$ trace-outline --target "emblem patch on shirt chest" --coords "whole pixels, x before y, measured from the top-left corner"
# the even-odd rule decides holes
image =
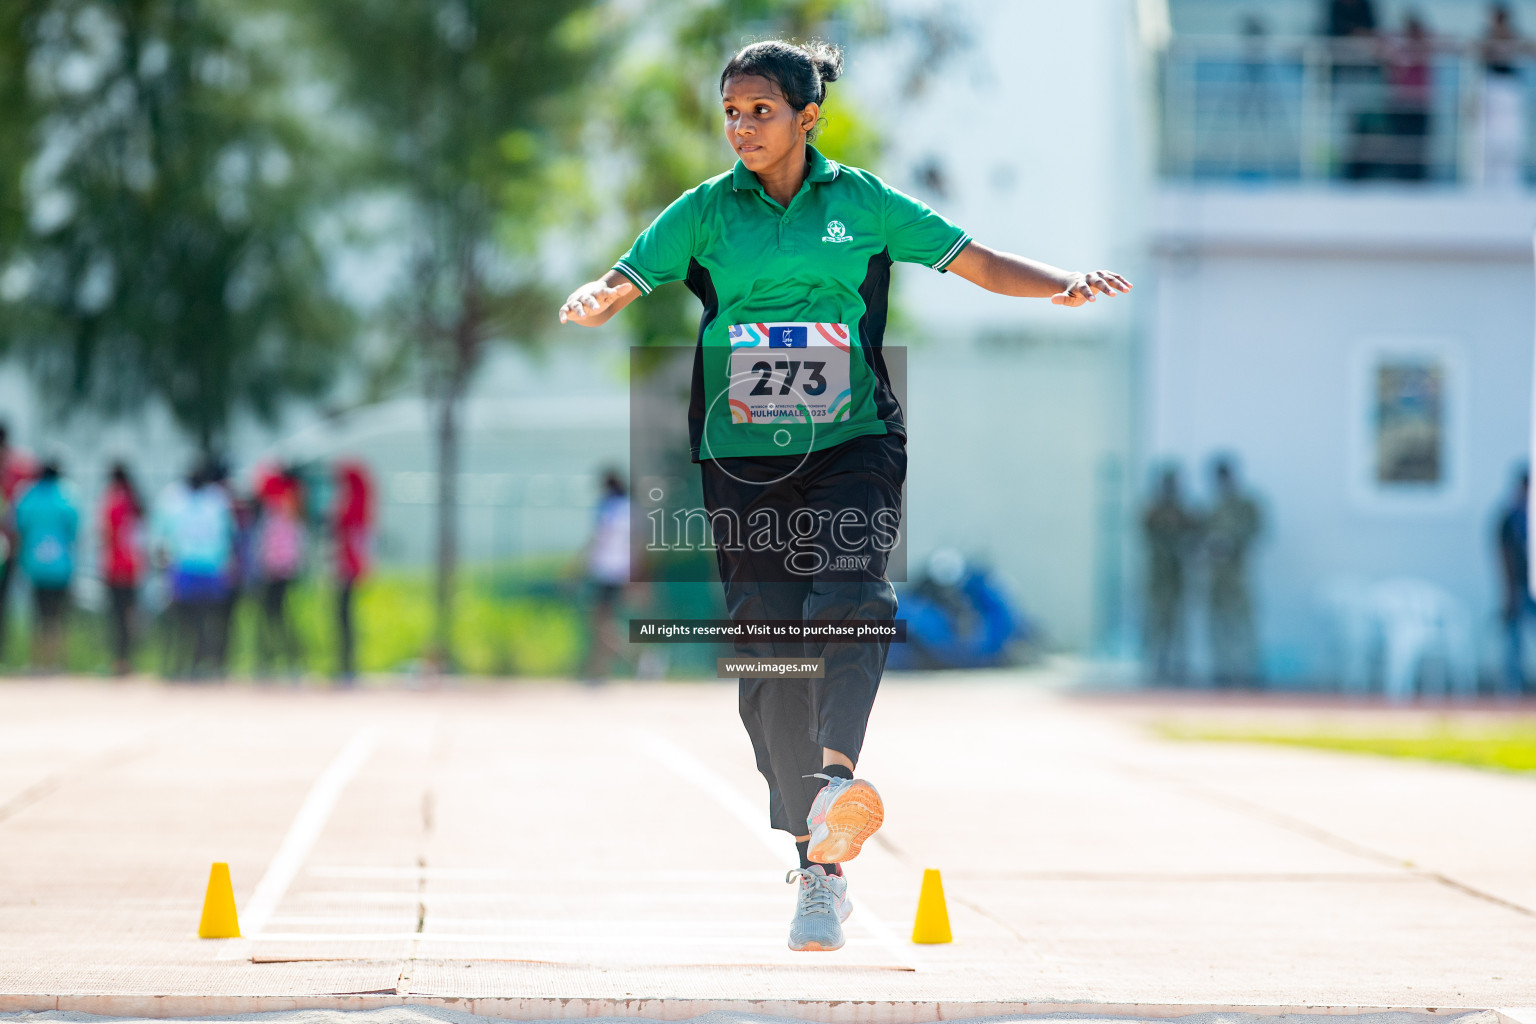
[[[825,243],[839,244],[853,241],[854,237],[847,234],[845,225],[840,220],[829,220],[826,229],[827,233],[821,240]]]

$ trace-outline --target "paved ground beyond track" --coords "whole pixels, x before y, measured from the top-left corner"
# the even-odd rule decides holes
[[[1230,1008],[1471,1010],[1536,1006],[1536,780],[1456,768],[1288,749],[1160,741],[1143,727],[1149,717],[1189,710],[1171,704],[1063,699],[1040,676],[889,682],[878,705],[862,770],[887,798],[888,828],[848,870],[857,906],[843,952],[793,955],[783,947],[794,891],[782,881],[793,847],[763,826],[765,797],[727,684],[584,688],[554,684],[352,693],[77,683],[0,683],[0,1011],[59,1009],[132,1016],[193,1016],[312,1007],[366,1009],[410,1002],[528,1020],[597,1015],[682,1019],[713,1010],[837,1021],[894,1022],[1060,1011],[1147,1018]],[[247,939],[203,942],[194,936],[210,862],[229,862]],[[956,942],[922,948],[907,942],[922,867],[943,869]]]

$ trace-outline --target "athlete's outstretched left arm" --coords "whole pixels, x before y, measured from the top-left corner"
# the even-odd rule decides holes
[[[973,240],[949,265],[947,270],[989,291],[1017,297],[1051,298],[1053,304],[1075,307],[1094,301],[1097,294],[1113,295],[1131,291],[1132,285],[1120,275],[1108,271],[1076,272],[1068,271],[1012,254],[996,251]]]

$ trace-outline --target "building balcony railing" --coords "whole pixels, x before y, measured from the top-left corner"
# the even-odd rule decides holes
[[[1396,40],[1283,39],[1261,37],[1177,39],[1164,51],[1161,69],[1160,170],[1165,179],[1179,181],[1388,181],[1515,189],[1536,183],[1536,124],[1536,62],[1524,56],[1488,64],[1478,46]]]

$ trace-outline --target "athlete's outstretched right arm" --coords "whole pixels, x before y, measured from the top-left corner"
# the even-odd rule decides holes
[[[560,323],[570,322],[585,326],[594,327],[604,324],[636,298],[638,294],[634,287],[624,275],[616,270],[611,270],[601,278],[583,285],[571,294],[559,311]]]
[[[1009,253],[994,250],[972,241],[948,266],[947,270],[989,291],[1010,296],[1049,298],[1057,305],[1076,307],[1095,300],[1097,293],[1110,296],[1131,291],[1132,285],[1120,275],[1109,271],[1071,272]]]
[[[940,271],[952,273],[989,291],[1009,296],[1050,298],[1052,303],[1073,308],[1095,300],[1096,294],[1113,295],[1129,292],[1132,286],[1124,277],[1108,271],[1072,272],[984,246],[923,203],[884,184],[884,228],[889,254],[893,260],[919,263]]]

